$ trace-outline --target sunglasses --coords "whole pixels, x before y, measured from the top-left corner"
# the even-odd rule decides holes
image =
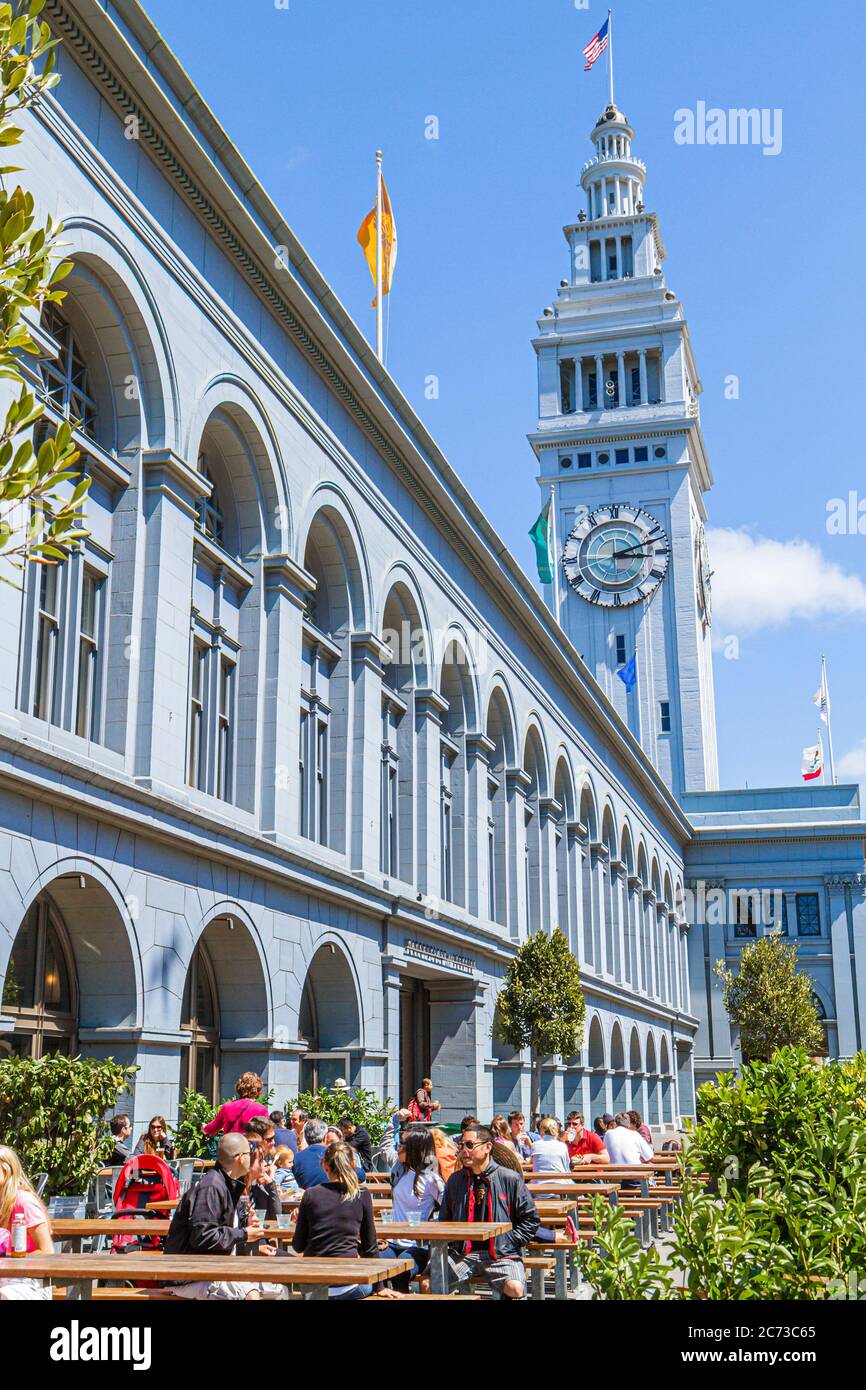
[[[480,1146],[487,1141],[460,1141],[459,1147],[461,1147],[470,1150]]]

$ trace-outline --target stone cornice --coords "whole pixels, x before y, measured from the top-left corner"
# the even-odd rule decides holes
[[[521,768],[513,768],[505,770],[506,785],[508,790],[516,792],[519,795],[525,797],[527,790],[532,786],[532,778]]]
[[[832,891],[843,891],[848,888],[852,893],[861,894],[866,893],[866,873],[856,872],[824,875],[824,884]]]
[[[432,688],[419,688],[414,691],[415,710],[417,714],[431,719],[440,724],[449,707],[448,701],[436,690]]]
[[[212,485],[198,470],[192,467],[169,447],[142,451],[141,460],[145,492],[159,492],[171,500],[182,510],[194,518],[196,514],[196,504],[199,498],[211,496]]]
[[[478,759],[489,765],[490,758],[496,750],[496,744],[481,731],[469,733],[465,736],[466,753],[469,759]]]
[[[293,601],[302,611],[306,609],[308,596],[316,591],[318,581],[286,553],[274,553],[263,557],[263,567],[267,585],[272,589],[280,592]]]

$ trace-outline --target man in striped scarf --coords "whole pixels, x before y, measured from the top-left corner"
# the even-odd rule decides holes
[[[492,1135],[487,1128],[477,1124],[464,1130],[460,1143],[461,1165],[447,1182],[440,1211],[440,1220],[456,1222],[510,1222],[512,1229],[498,1236],[468,1241],[460,1247],[452,1247],[449,1265],[454,1279],[459,1282],[481,1275],[494,1291],[509,1299],[525,1298],[526,1274],[522,1259],[523,1248],[533,1239],[539,1225],[539,1217],[533,1200],[519,1174],[496,1163],[492,1158]]]

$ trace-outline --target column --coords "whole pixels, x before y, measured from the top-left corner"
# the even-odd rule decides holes
[[[397,1106],[402,1105],[407,1098],[401,1095],[400,1084],[401,1076],[400,1053],[400,998],[401,974],[405,963],[390,955],[382,955],[383,1017],[383,1044],[387,1053],[385,1093],[394,1100]]]
[[[584,409],[584,394],[583,387],[582,366],[583,356],[578,354],[574,358],[574,394],[573,409],[577,412],[582,412]]]
[[[440,742],[443,715],[447,709],[447,701],[432,689],[416,689],[414,697],[414,717],[417,774],[416,787],[417,829],[416,862],[418,867],[417,887],[422,894],[439,900],[441,886],[440,857],[440,797],[441,793]]]
[[[611,884],[611,899],[613,906],[613,940],[614,956],[612,972],[617,981],[623,981],[627,978],[626,965],[627,958],[626,947],[626,930],[624,915],[627,908],[627,901],[624,894],[625,876],[625,864],[619,860],[612,860],[610,864]]]
[[[623,271],[622,260],[621,234],[615,235],[615,250],[616,278],[621,280]],[[620,187],[617,182],[617,189]]]
[[[618,402],[621,409],[627,405],[626,382],[625,359],[624,352],[620,351],[617,355],[618,389]]]
[[[628,927],[630,940],[629,955],[631,975],[630,982],[633,989],[637,991],[641,990],[641,979],[643,967],[640,935],[640,924],[641,902],[640,895],[641,881],[638,876],[631,874],[627,876],[626,885],[628,912]]]
[[[302,644],[303,618],[307,597],[316,588],[316,580],[285,554],[265,556],[264,631],[265,653],[262,742],[262,833],[272,836],[297,834],[299,786],[298,753],[298,723],[300,716],[300,672],[302,668]]]
[[[855,990],[852,964],[851,935],[849,929],[849,898],[851,887],[851,877],[844,875],[832,875],[824,879],[829,902],[830,924],[830,933],[839,1054],[840,1058],[852,1057],[858,1051],[857,1028],[855,1017]]]
[[[197,499],[209,495],[212,487],[201,474],[168,448],[142,453],[144,536],[140,648],[138,652],[138,683],[134,770],[135,779],[151,789],[174,788],[186,784],[186,768],[190,655],[191,575]]]
[[[597,408],[601,410],[605,408],[605,402],[606,398],[604,388],[604,370],[603,355],[597,354],[595,358],[597,391]],[[602,243],[602,266],[604,266],[604,252]],[[602,273],[602,279],[606,278]]]
[[[352,686],[352,717],[346,771],[348,782],[346,802],[348,810],[352,868],[373,875],[380,873],[380,828],[381,808],[379,796],[382,734],[382,661],[390,651],[375,633],[363,632],[351,635]]]
[[[589,958],[588,947],[591,951],[591,916],[588,922],[584,892],[584,865],[586,857],[589,853],[587,828],[582,822],[569,822],[568,833],[573,839],[575,847],[575,870],[576,874],[575,893],[575,936],[573,951],[583,971]]]
[[[608,210],[608,180],[605,175],[601,181],[602,201],[601,216],[606,218]],[[602,278],[606,280],[606,272]]]
[[[467,772],[467,832],[466,836],[467,892],[466,909],[475,916],[486,917],[488,908],[487,803],[489,759],[495,751],[495,744],[481,732],[466,735],[465,741]]]
[[[509,806],[512,811],[510,821],[513,832],[513,853],[510,860],[509,895],[509,924],[514,940],[525,936],[528,919],[528,905],[526,899],[525,853],[526,848],[525,804],[526,794],[533,779],[521,768],[514,768],[506,771],[506,784],[509,800]]]
[[[854,979],[857,1004],[858,1028],[857,1046],[859,1051],[866,1047],[866,874],[858,873],[852,875],[851,895],[852,928],[854,951]]]
[[[595,911],[593,915],[594,959],[596,974],[611,973],[612,967],[608,954],[607,945],[608,925],[612,926],[608,921],[609,900],[606,890],[609,867],[609,852],[604,842],[591,842],[590,848],[593,873],[593,894]]]
[[[658,992],[652,934],[653,926],[655,895],[652,889],[644,888],[642,894],[643,919],[642,923],[646,945],[645,976],[645,987],[647,995],[651,998],[658,998]]]
[[[648,400],[647,367],[646,362],[647,348],[639,348],[639,355],[640,395],[640,405],[646,405]]]

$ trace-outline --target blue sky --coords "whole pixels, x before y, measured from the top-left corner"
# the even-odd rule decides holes
[[[801,749],[817,737],[812,698],[823,650],[830,670],[835,752],[846,780],[866,780],[866,534],[827,534],[827,503],[855,491],[866,515],[866,471],[852,426],[866,395],[862,338],[864,209],[862,55],[866,46],[866,9],[859,0],[745,2],[618,0],[614,11],[616,98],[635,128],[635,151],[648,165],[647,203],[661,218],[668,283],[683,301],[703,382],[702,425],[716,481],[707,501],[715,536],[717,635],[738,637],[738,659],[717,655],[715,670],[722,786],[798,783]],[[579,169],[592,152],[587,135],[607,99],[606,61],[585,75],[580,50],[603,21],[608,6],[563,0],[448,0],[410,5],[397,0],[243,0],[147,0],[154,21],[357,322],[372,332],[371,283],[354,234],[374,195],[374,150],[381,146],[399,233],[399,258],[390,308],[387,366],[519,560],[532,569],[528,527],[539,509],[533,456],[525,437],[535,418],[534,323],[568,269],[561,229],[581,208]],[[754,146],[683,146],[674,141],[676,110],[707,106],[782,109],[782,148],[774,158]],[[440,378],[439,400],[424,398],[429,373]],[[425,140],[425,119],[439,120],[439,140]],[[739,377],[739,400],[726,399],[725,381]]]

